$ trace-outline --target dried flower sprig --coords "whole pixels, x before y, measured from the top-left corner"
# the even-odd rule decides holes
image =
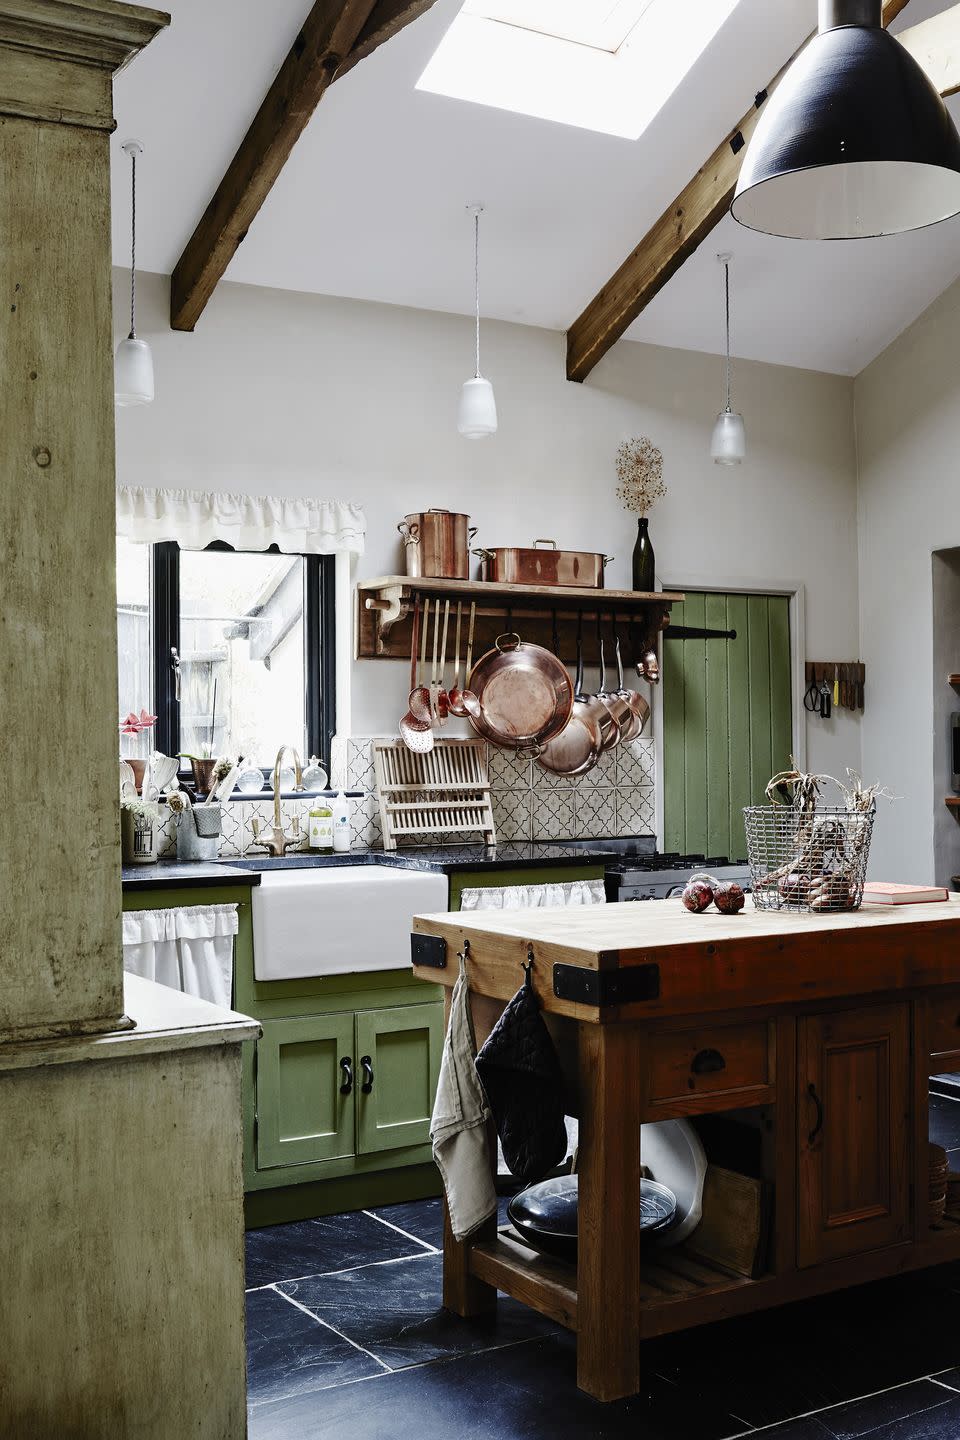
[[[189,795],[184,791],[177,789],[169,793],[167,797],[167,804],[170,811],[177,815],[181,815],[191,808],[191,801]]]
[[[661,450],[646,436],[623,441],[618,450],[616,458],[617,484],[617,495],[627,510],[638,515],[646,515],[654,504],[666,494],[666,485],[662,478],[663,458]]]

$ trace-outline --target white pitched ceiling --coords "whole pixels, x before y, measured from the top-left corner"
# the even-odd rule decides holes
[[[437,0],[434,8],[330,88],[228,271],[228,280],[469,314],[472,303],[471,231],[464,207],[479,199],[486,207],[482,225],[483,312],[488,316],[565,330],[816,21],[816,0],[741,0],[704,55],[637,142],[416,91],[416,84],[461,0]],[[631,338],[714,352],[723,347],[717,250],[733,250],[734,350],[747,357],[854,374],[960,273],[960,221],[888,240],[826,244],[780,241],[752,234],[726,220],[628,331]],[[139,266],[170,273],[309,8],[309,0],[172,0],[173,25],[117,80],[114,149],[114,255],[120,265],[128,258],[129,174],[119,143],[134,135],[146,145],[138,176]],[[898,27],[945,7],[936,0],[911,0]]]

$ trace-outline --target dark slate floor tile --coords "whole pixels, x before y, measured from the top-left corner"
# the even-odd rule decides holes
[[[501,1296],[495,1320],[465,1320],[442,1310],[442,1256],[429,1253],[421,1258],[285,1283],[279,1288],[340,1332],[365,1347],[392,1369],[454,1355],[483,1350],[536,1336],[555,1333],[557,1327],[527,1307]]]
[[[313,1275],[383,1260],[423,1253],[422,1247],[413,1239],[408,1239],[363,1212],[345,1214],[246,1231],[247,1288],[251,1288],[306,1275]]]
[[[899,1386],[838,1407],[822,1414],[818,1417],[835,1440],[858,1440],[862,1437],[872,1436],[895,1422],[918,1416],[939,1406],[951,1403],[951,1391],[925,1380]]]
[[[929,1139],[950,1151],[960,1148],[960,1101],[940,1095],[931,1094],[929,1100]]]
[[[386,1221],[413,1236],[439,1249],[443,1247],[443,1201],[439,1198],[385,1206],[371,1212]],[[507,1208],[510,1196],[500,1196],[498,1202],[498,1224],[502,1226],[508,1223]]]
[[[557,1335],[491,1352],[402,1370],[382,1378],[256,1408],[250,1416],[250,1440],[395,1440],[408,1429],[420,1440],[450,1440],[451,1436],[469,1436],[471,1440],[642,1440],[724,1440],[743,1431],[742,1421],[702,1404],[654,1376],[649,1378],[638,1397],[602,1406],[576,1389],[573,1337]],[[822,1432],[790,1440],[829,1440]]]
[[[443,1244],[443,1206],[440,1197],[424,1200],[401,1203],[381,1207],[371,1212],[386,1221],[422,1241],[439,1249]]]
[[[383,1372],[376,1362],[270,1288],[247,1293],[248,1405],[255,1406],[260,1403],[298,1396],[328,1386],[337,1385]]]
[[[948,1399],[947,1403],[883,1426],[869,1433],[870,1440],[956,1440],[960,1433],[960,1397]]]
[[[789,1421],[762,1432],[762,1440],[833,1440],[829,1433],[816,1417],[805,1417],[801,1419]]]
[[[947,1387],[952,1390],[960,1391],[960,1368],[953,1368],[936,1374],[935,1379],[939,1384]]]

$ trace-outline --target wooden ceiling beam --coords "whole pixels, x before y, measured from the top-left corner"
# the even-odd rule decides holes
[[[192,331],[328,86],[428,8],[434,0],[316,0],[243,140],[174,269],[171,279],[171,328]]]
[[[567,331],[567,380],[582,382],[597,364],[728,212],[739,173],[742,153],[755,130],[763,100],[771,94],[800,50],[796,52],[759,96],[758,100],[725,138]],[[904,9],[909,0],[884,0],[883,23],[887,26]],[[903,44],[913,31],[907,30],[897,37]],[[919,31],[935,24],[933,20],[915,28]],[[958,73],[955,63],[950,69],[955,80]],[[938,44],[944,40],[943,32],[937,33]]]

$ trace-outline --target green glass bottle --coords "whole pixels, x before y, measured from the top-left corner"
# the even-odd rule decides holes
[[[632,587],[635,592],[652,592],[655,588],[655,557],[648,531],[648,518],[642,515],[638,520],[638,533],[633,552],[632,563]]]

